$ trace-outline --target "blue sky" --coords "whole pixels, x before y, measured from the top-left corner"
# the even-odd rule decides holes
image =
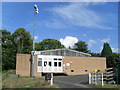
[[[36,29],[35,34],[35,38],[36,38],[35,42],[39,42],[43,40],[43,39],[50,38],[60,40],[60,42],[66,46],[66,47],[70,46],[72,47],[76,42],[80,40],[85,41],[88,45],[89,49],[93,52],[100,52],[102,48],[104,42],[109,42],[109,43],[111,47],[114,52],[118,52],[118,3],[116,2],[105,2],[101,3],[93,2],[78,2],[80,3],[72,2],[25,2],[18,2],[13,2],[7,3],[9,2],[3,3],[2,4],[2,28],[7,30],[13,33],[17,28],[24,28],[32,34],[33,33],[34,9],[33,7],[36,3],[39,9],[39,13],[36,15],[37,21]]]

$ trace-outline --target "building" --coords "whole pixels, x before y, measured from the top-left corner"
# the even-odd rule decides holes
[[[85,57],[90,57],[92,55],[89,54],[77,51],[65,48],[61,49],[59,49],[49,50],[39,51],[35,51],[35,54],[38,55],[52,55],[65,56],[72,56]]]
[[[106,58],[98,57],[91,57],[91,55],[89,54],[76,51],[68,49],[55,49],[53,50],[37,51],[35,51],[34,64],[34,76],[36,77],[40,77],[42,75],[42,71],[44,71],[44,73],[48,72],[49,71],[53,72],[54,70],[54,73],[63,73],[67,75],[74,75],[87,74],[94,71],[95,70],[104,71],[106,68]],[[16,74],[20,74],[22,76],[30,76],[31,68],[31,54],[17,54],[16,63]]]

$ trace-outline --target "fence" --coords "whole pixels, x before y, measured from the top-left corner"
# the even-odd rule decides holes
[[[89,73],[89,84],[102,85],[102,87],[105,83],[106,84],[110,83],[108,84],[115,83],[114,78],[114,73],[113,68],[108,68],[108,70],[107,68],[105,72],[97,72]]]
[[[90,73],[89,76],[89,84],[102,85],[104,85],[104,83],[103,80],[104,82],[103,73]]]
[[[114,78],[115,74],[113,68],[107,68],[105,74],[106,77],[105,78],[107,84],[115,83]]]

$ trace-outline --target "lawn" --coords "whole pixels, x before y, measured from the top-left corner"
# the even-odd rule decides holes
[[[0,70],[0,76],[1,76],[5,73],[9,71],[7,70],[3,70],[5,71]]]
[[[53,86],[48,85],[50,84],[45,83],[45,82],[42,78],[38,78],[24,77],[20,77],[18,78],[5,78],[7,79],[3,80],[3,84],[2,82],[3,85],[3,88],[58,88],[58,87],[53,85]]]
[[[91,87],[100,88],[115,88],[119,90],[120,90],[120,86],[117,85],[107,84],[102,86],[100,85],[90,85]]]
[[[4,80],[3,78],[2,85],[2,87],[5,88],[58,88],[58,86],[52,85],[52,86],[47,83],[46,84],[43,78],[33,78],[28,76],[24,77],[26,76],[22,77],[23,76],[18,77],[10,78],[8,74],[7,76]]]

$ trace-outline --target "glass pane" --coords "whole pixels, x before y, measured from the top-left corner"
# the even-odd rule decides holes
[[[58,60],[63,60],[59,58]]]
[[[38,58],[38,60],[42,60],[42,58]]]
[[[42,66],[42,61],[38,61],[38,66]]]
[[[54,58],[54,60],[57,60],[57,58]]]
[[[49,66],[52,66],[51,63],[52,62],[49,62]]]
[[[58,62],[58,66],[61,67],[61,62]]]
[[[57,67],[57,62],[54,62],[54,66]]]
[[[44,61],[44,66],[48,65],[47,64],[47,61]]]

